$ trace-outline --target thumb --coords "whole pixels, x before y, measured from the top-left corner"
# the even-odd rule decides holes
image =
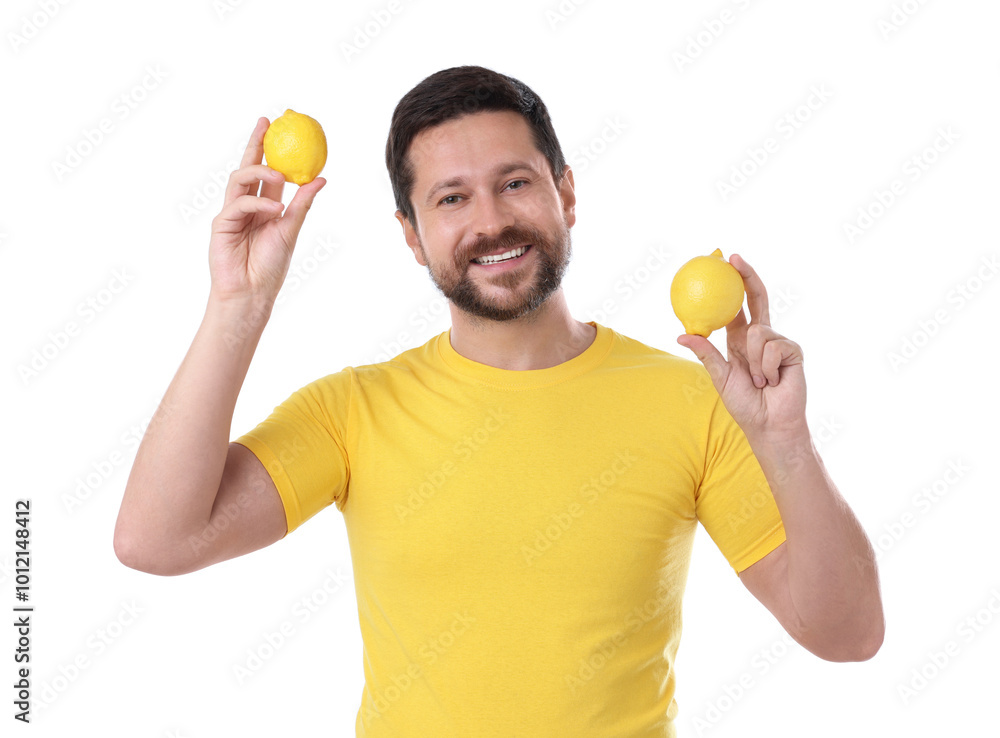
[[[703,364],[707,370],[718,391],[723,387],[728,371],[728,363],[722,355],[707,338],[698,335],[684,334],[677,339],[677,343],[691,350]]]
[[[291,243],[296,240],[307,213],[311,206],[315,196],[326,183],[325,178],[317,177],[308,183],[299,187],[281,219],[288,229]]]

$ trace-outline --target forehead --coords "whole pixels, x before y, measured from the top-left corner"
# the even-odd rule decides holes
[[[414,137],[408,153],[414,172],[416,189],[427,188],[443,176],[472,176],[477,172],[491,170],[497,163],[510,159],[526,160],[536,164],[545,157],[535,146],[531,127],[523,117],[514,111],[487,111],[463,116],[424,130]]]

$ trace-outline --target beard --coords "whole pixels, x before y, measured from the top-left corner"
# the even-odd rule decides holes
[[[516,225],[508,227],[495,237],[483,236],[467,247],[458,251],[455,264],[434,264],[429,260],[418,234],[418,242],[432,280],[445,297],[456,307],[479,321],[502,322],[536,317],[538,310],[560,286],[571,257],[571,242],[569,230],[564,219],[556,234],[551,238],[534,226]],[[523,244],[530,244],[535,263],[495,274],[482,273],[477,280],[470,277],[471,259],[500,250],[509,250]],[[499,297],[487,294],[478,281],[484,282],[504,293]]]

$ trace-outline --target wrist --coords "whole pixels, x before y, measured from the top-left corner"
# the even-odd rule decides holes
[[[222,315],[245,319],[255,316],[269,317],[275,303],[276,297],[239,293],[226,293],[212,288],[209,293],[208,309]]]
[[[251,296],[224,295],[211,291],[209,297],[205,314],[205,322],[222,332],[227,346],[232,347],[236,345],[249,343],[256,345],[269,319],[275,300]]]
[[[756,455],[765,454],[775,456],[791,454],[798,456],[804,452],[812,449],[812,441],[807,422],[804,418],[799,421],[778,427],[755,429],[745,433],[748,440]]]
[[[764,446],[784,446],[809,442],[810,434],[806,418],[803,417],[780,424],[772,424],[762,427],[754,427],[743,429],[748,441]]]
[[[766,473],[782,475],[793,469],[801,469],[804,463],[818,459],[818,454],[805,420],[791,425],[748,434],[747,438],[752,450]]]

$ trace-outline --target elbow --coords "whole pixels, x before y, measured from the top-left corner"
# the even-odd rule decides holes
[[[855,632],[849,637],[839,639],[835,642],[827,642],[821,645],[804,640],[798,640],[801,644],[818,657],[824,660],[832,662],[861,662],[870,660],[879,652],[884,640],[884,623],[881,619],[877,628],[869,628],[867,632]]]
[[[143,546],[139,542],[140,537],[128,534],[119,524],[114,532],[113,545],[115,555],[121,564],[131,569],[145,573],[161,576],[174,576],[187,573],[188,569],[183,569],[168,557],[158,555],[147,546]]]
[[[149,562],[143,555],[141,548],[134,543],[134,537],[128,536],[117,528],[114,535],[113,544],[114,552],[120,563],[129,568],[146,573],[152,573],[150,570]]]
[[[859,639],[855,645],[844,649],[838,652],[834,658],[826,658],[826,660],[838,662],[862,662],[870,660],[877,654],[881,647],[883,640],[883,636],[880,636],[866,640]]]
[[[853,659],[857,661],[867,661],[874,657],[879,651],[884,641],[885,629],[884,618],[879,618],[879,625],[864,643],[864,646],[859,654],[859,658]]]
[[[884,641],[885,633],[885,618],[880,599],[877,606],[873,608],[874,612],[868,619],[868,628],[858,640],[861,645],[858,656],[854,661],[867,661],[874,657],[879,651]]]
[[[113,549],[116,557],[120,563],[129,568],[138,569],[136,551],[131,539],[124,530],[121,516],[120,514],[116,524],[113,539]]]

